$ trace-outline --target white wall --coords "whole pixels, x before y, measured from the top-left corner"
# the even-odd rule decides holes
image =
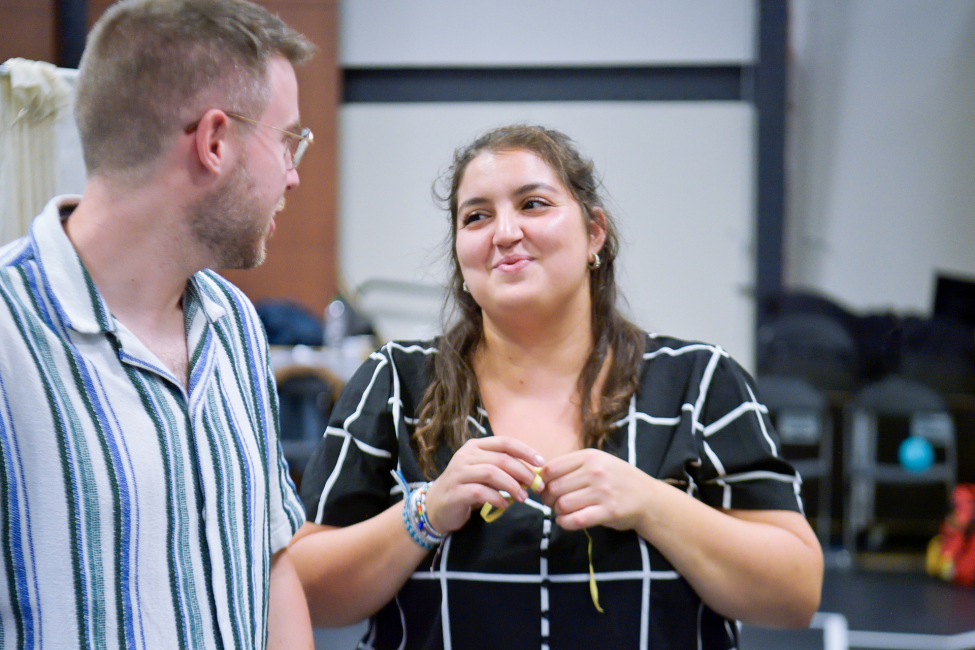
[[[752,255],[754,114],[751,106],[742,102],[549,102],[541,103],[351,104],[341,112],[340,251],[344,284],[353,288],[374,277],[439,284],[446,276],[439,255],[449,222],[431,197],[431,184],[448,166],[454,149],[490,127],[513,122],[541,123],[570,133],[599,169],[623,234],[620,283],[635,321],[645,328],[683,337],[717,342],[748,364],[752,356],[753,304],[749,291],[755,273]]]
[[[487,3],[450,0],[342,0],[341,5],[341,63],[346,66],[476,66],[731,63],[754,61],[755,0],[493,0]]]
[[[790,284],[818,289],[861,311],[886,309],[926,313],[933,303],[934,276],[940,271],[975,278],[975,0],[836,0],[824,3],[813,0],[793,1],[794,71],[793,164],[788,271]]]

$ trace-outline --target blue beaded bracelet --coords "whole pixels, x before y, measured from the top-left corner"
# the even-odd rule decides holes
[[[443,538],[430,523],[426,515],[425,504],[425,495],[428,484],[423,484],[415,490],[411,491],[402,473],[397,470],[391,470],[392,474],[403,490],[404,494],[403,519],[405,527],[410,536],[417,544],[426,549],[431,550],[442,544]]]

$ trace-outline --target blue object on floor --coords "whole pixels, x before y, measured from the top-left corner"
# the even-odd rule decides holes
[[[930,442],[925,438],[918,436],[910,436],[903,441],[899,447],[898,457],[902,466],[909,471],[919,473],[928,470],[934,462],[934,449]]]

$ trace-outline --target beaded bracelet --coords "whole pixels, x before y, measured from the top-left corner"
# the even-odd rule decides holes
[[[425,512],[425,498],[426,490],[429,484],[424,484],[409,494],[404,507],[404,512],[411,536],[418,540],[423,547],[431,549],[439,545],[443,538],[430,524]]]
[[[425,483],[413,490],[410,489],[401,472],[394,470],[391,473],[403,489],[404,497],[403,517],[405,528],[415,542],[422,547],[431,550],[439,546],[445,538],[430,524],[427,514],[425,498],[429,483]]]
[[[428,516],[428,511],[426,507],[426,497],[429,486],[433,483],[428,483],[421,486],[415,491],[416,495],[415,500],[415,510],[418,516],[417,526],[421,533],[426,535],[435,540],[438,544],[442,541],[444,536],[436,530],[430,522]]]

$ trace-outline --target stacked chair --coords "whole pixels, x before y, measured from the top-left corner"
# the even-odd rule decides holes
[[[779,294],[763,302],[757,349],[757,385],[783,442],[783,455],[797,468],[806,483],[806,495],[818,494],[813,515],[816,531],[825,547],[829,544],[832,527],[833,492],[843,486],[842,546],[853,554],[864,531],[883,532],[883,523],[896,521],[888,510],[916,504],[934,526],[943,512],[946,499],[958,479],[955,426],[945,394],[957,401],[975,393],[975,334],[969,326],[939,318],[926,319],[883,314],[855,315],[823,296],[800,292]],[[905,467],[898,457],[898,449],[909,436],[933,454],[933,461],[922,466]],[[842,445],[833,445],[833,422],[841,422]],[[883,486],[881,508],[877,508],[877,486]],[[815,480],[816,492],[807,489]]]
[[[331,371],[321,366],[299,365],[291,365],[278,369],[275,373],[279,399],[280,437],[283,451],[288,462],[292,480],[299,486],[303,472],[326,428],[332,408],[344,385],[342,381]]]
[[[824,547],[830,543],[832,502],[831,495],[833,432],[828,400],[822,391],[800,377],[776,374],[769,374],[759,377],[757,384],[759,400],[768,407],[770,416],[781,438],[783,455],[789,459],[804,481],[804,486],[809,486],[812,479],[816,482],[818,499],[816,505],[816,533]]]
[[[910,486],[933,484],[944,486],[943,496],[937,508],[947,501],[957,481],[954,423],[944,398],[931,388],[921,383],[893,375],[863,388],[848,406],[845,413],[844,440],[845,474],[847,493],[843,535],[844,548],[853,554],[857,549],[857,535],[875,523],[876,491],[879,484]],[[927,442],[934,453],[932,461],[916,468],[907,467],[892,453],[882,454],[882,446],[897,450],[910,436]]]

